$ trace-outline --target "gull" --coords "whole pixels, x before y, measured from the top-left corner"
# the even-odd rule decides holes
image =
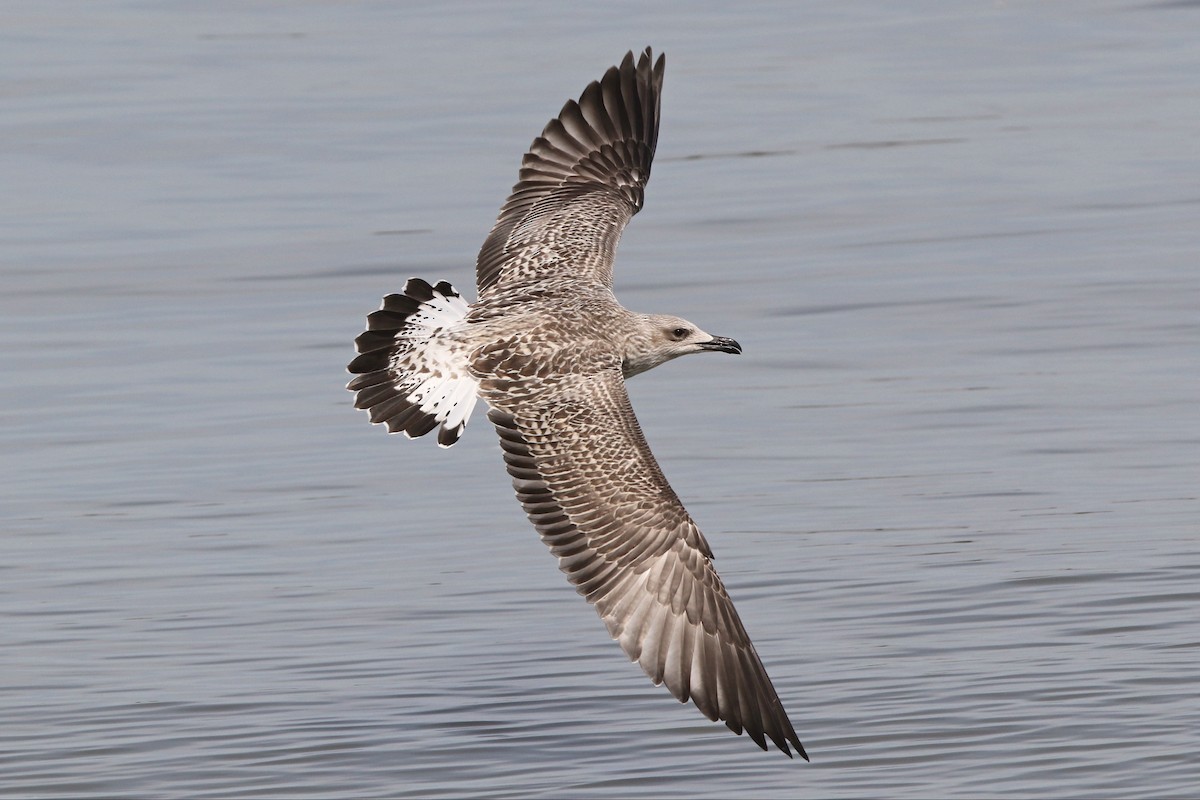
[[[710,546],[664,476],[643,435],[626,391],[625,380],[683,355],[707,352],[741,353],[735,339],[711,335],[677,316],[635,313],[620,306],[613,293],[613,256],[624,227],[641,208],[657,142],[665,59],[647,48],[635,62],[632,52],[562,108],[524,154],[518,180],[476,258],[477,302],[469,304],[449,283],[410,278],[401,293],[387,295],[356,340],[357,356],[348,366],[357,408],[368,410],[370,421],[415,439],[437,429],[437,444],[448,448],[459,439],[479,397],[486,401],[519,502],[573,586],[596,610],[626,655],[677,698],[767,750],[767,738],[791,758],[791,749],[808,758],[713,563]]]

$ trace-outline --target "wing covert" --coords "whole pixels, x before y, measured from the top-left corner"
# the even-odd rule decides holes
[[[531,145],[522,162],[518,178],[477,258],[477,287],[481,299],[500,286],[537,279],[558,273],[581,279],[597,281],[611,288],[613,259],[622,230],[641,207],[658,137],[660,95],[665,66],[662,54],[655,62],[650,48],[645,49],[635,65],[632,52],[584,90],[578,101],[570,100]]]
[[[713,564],[708,544],[666,480],[651,453],[631,408],[619,366],[597,373],[564,375],[536,395],[515,399],[506,391],[489,396],[487,378],[482,381],[483,394],[494,407],[489,416],[500,436],[505,462],[525,511],[572,584],[593,605],[629,658],[638,662],[655,684],[664,683],[681,703],[690,699],[708,719],[721,720],[736,733],[744,731],[765,750],[767,737],[790,756],[789,742],[807,760],[807,756]]]

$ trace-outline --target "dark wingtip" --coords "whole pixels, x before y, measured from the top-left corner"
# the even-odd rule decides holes
[[[644,63],[652,64],[655,71],[660,70],[665,63],[665,53],[660,52],[656,61],[654,58],[654,52],[652,46],[646,46],[639,55],[639,64]],[[632,62],[633,54],[631,50],[625,57]]]
[[[794,734],[787,739],[795,749],[796,753],[807,762],[812,762],[798,738]],[[793,754],[789,751],[788,751],[789,758]]]

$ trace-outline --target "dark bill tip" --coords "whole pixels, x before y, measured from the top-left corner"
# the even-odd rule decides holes
[[[742,351],[742,347],[736,340],[725,337],[714,337],[711,341],[700,344],[703,349],[734,354],[740,354]]]

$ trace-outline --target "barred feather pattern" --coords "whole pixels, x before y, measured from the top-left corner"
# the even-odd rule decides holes
[[[744,732],[764,750],[768,739],[790,756],[789,745],[808,758],[713,563],[710,547],[668,483],[647,444],[631,407],[619,365],[611,369],[544,382],[536,396],[524,395],[518,403],[506,407],[507,391],[494,396],[487,379],[480,390],[493,406],[488,418],[496,428],[515,490],[529,518],[578,593],[594,606],[611,634],[631,660],[636,661],[655,684],[664,684],[681,703],[690,700],[708,719],[721,720],[736,734]]]
[[[476,277],[480,299],[487,299],[496,286],[561,275],[572,278],[595,281],[611,288],[613,259],[621,233],[633,215],[641,209],[658,138],[661,88],[666,64],[661,54],[656,62],[648,48],[636,62],[629,52],[619,66],[610,68],[600,80],[589,84],[577,101],[569,100],[531,145],[522,162],[518,178],[477,258]]]
[[[399,432],[410,438],[422,436],[438,427],[438,445],[449,448],[460,438],[477,401],[478,382],[468,373],[464,349],[451,334],[461,325],[470,307],[447,281],[432,285],[418,278],[408,280],[403,293],[385,296],[380,309],[367,316],[367,330],[355,338],[359,356],[352,361],[347,370],[358,375],[346,387],[356,393],[355,407],[368,411],[372,423],[385,424],[391,433]]]

